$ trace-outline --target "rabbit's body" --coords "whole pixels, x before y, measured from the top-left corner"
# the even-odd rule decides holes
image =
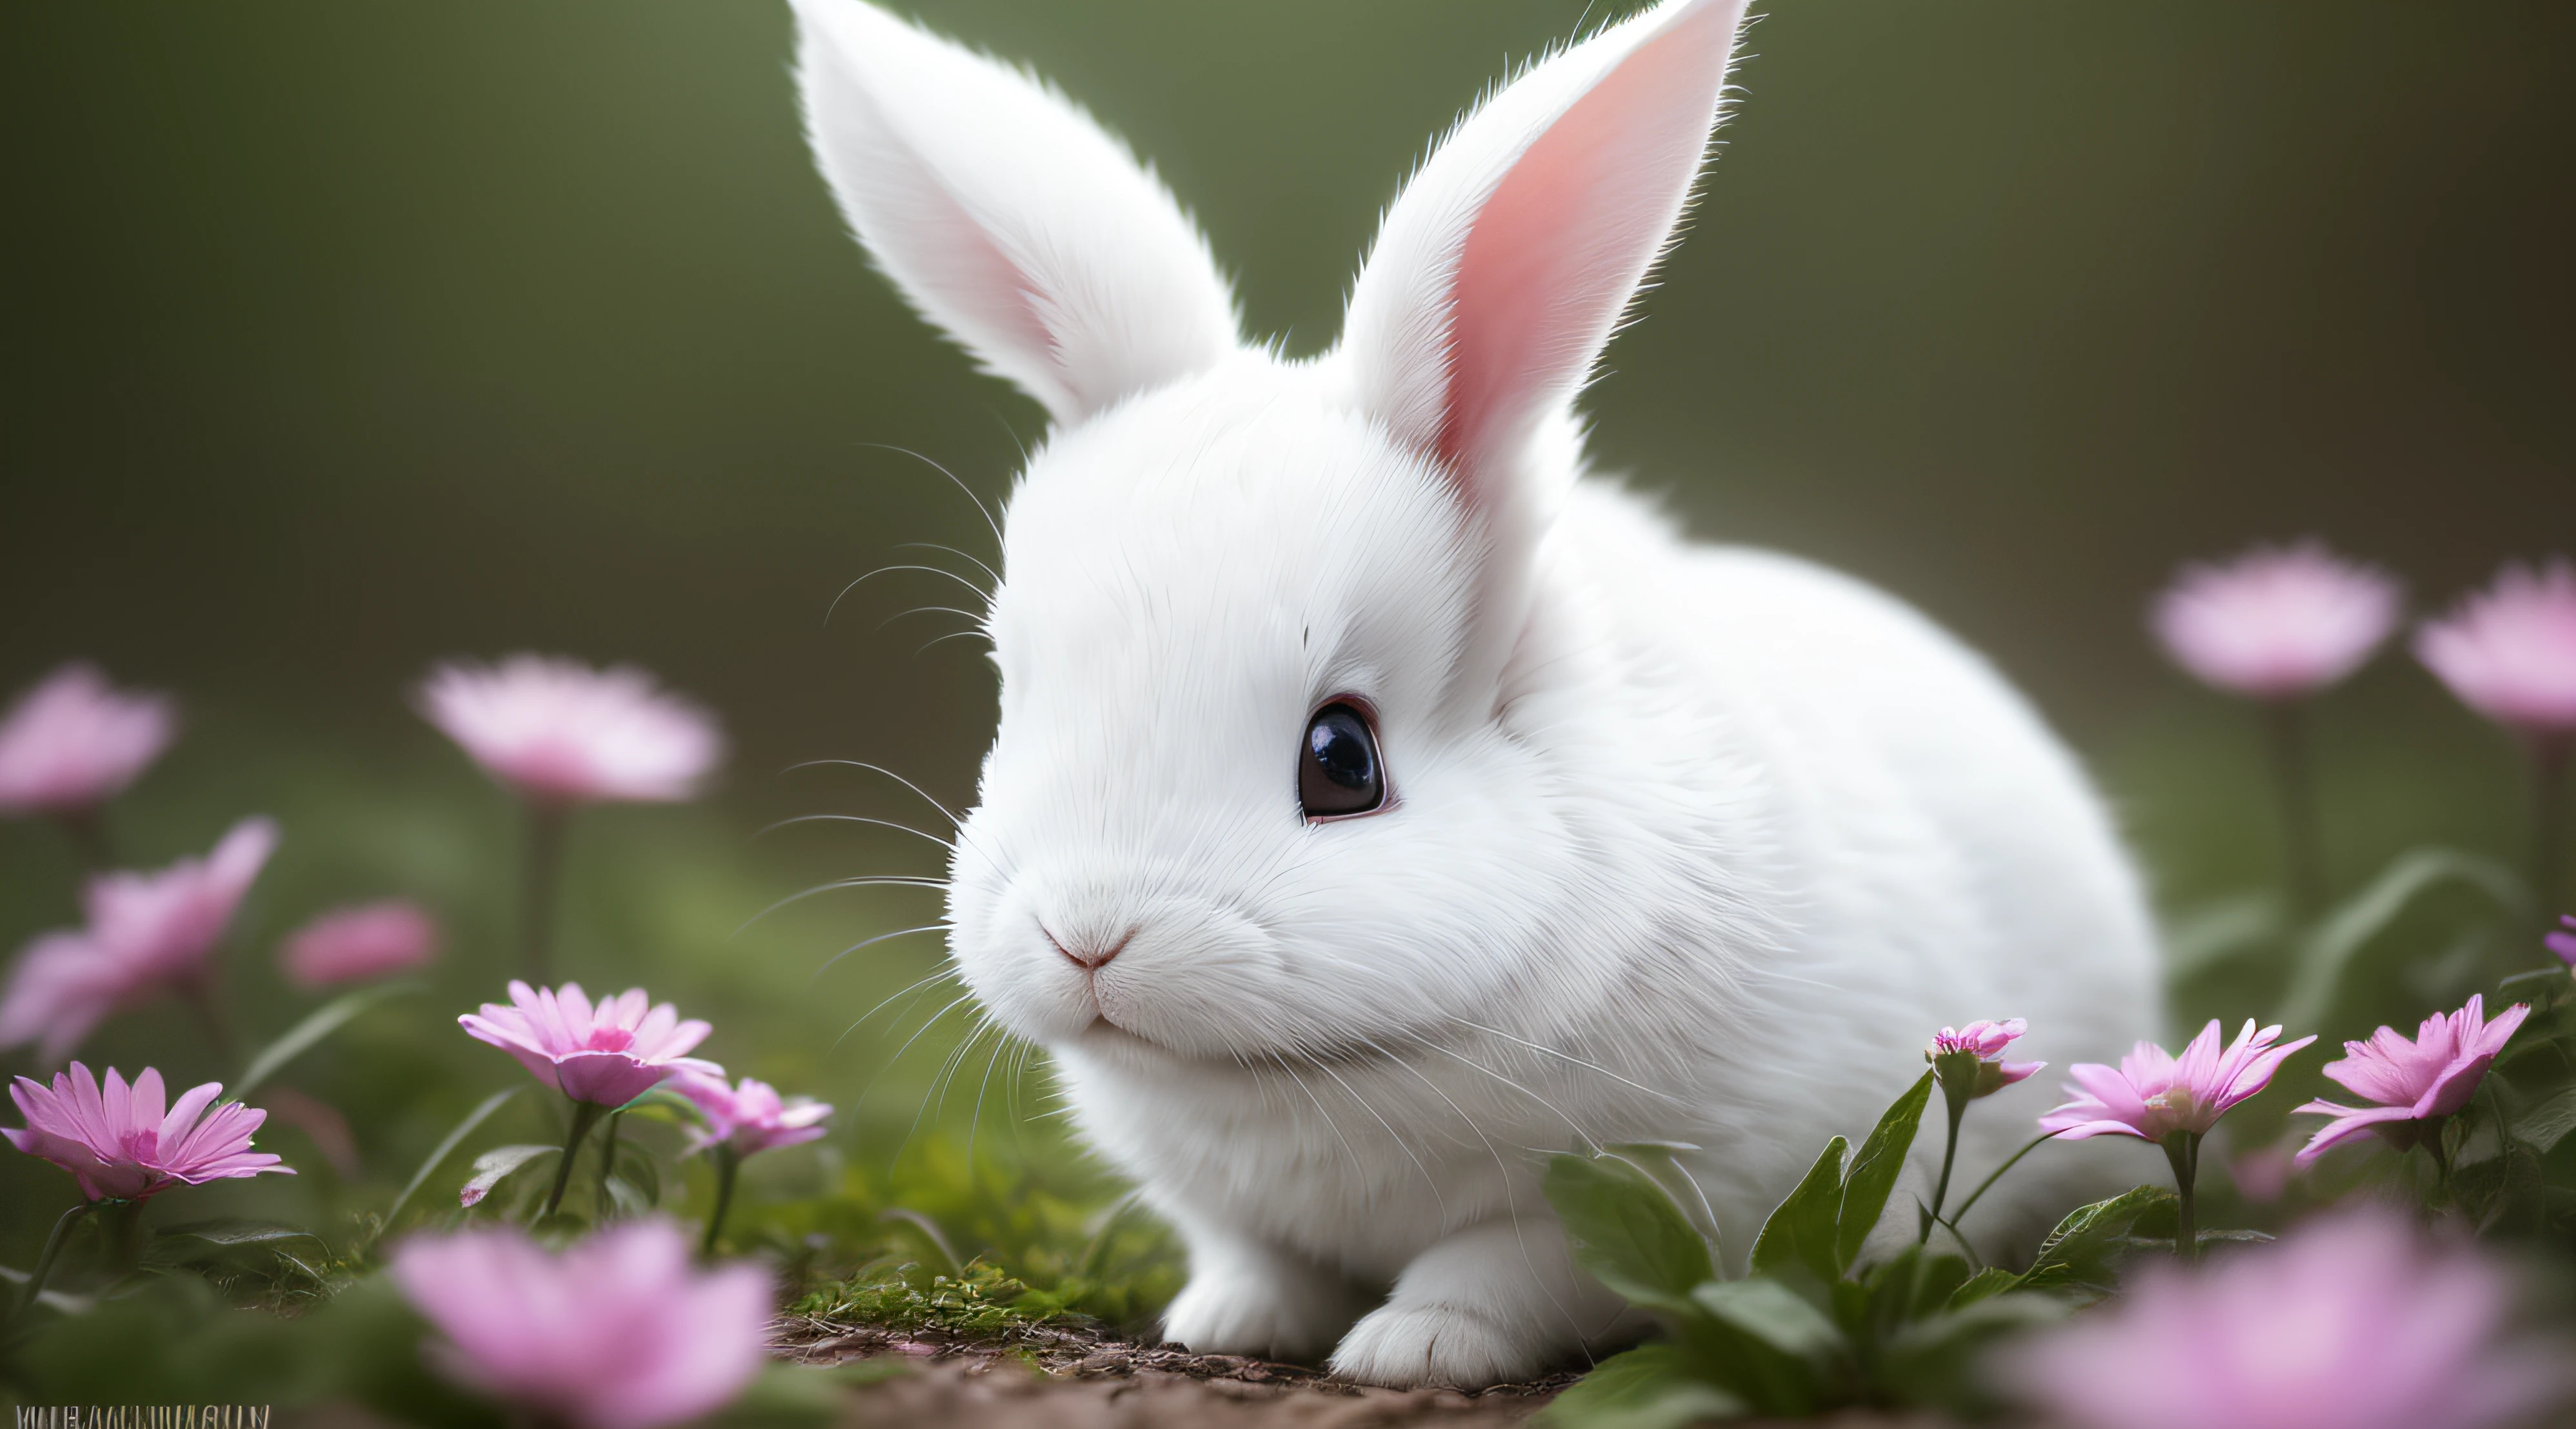
[[[1336,351],[1306,363],[1239,346],[1223,281],[1171,201],[1076,110],[1018,77],[845,0],[801,0],[808,121],[825,171],[872,252],[922,308],[1046,404],[1058,422],[1012,495],[988,626],[1001,679],[1001,725],[950,869],[951,946],[967,983],[1003,1026],[1050,1049],[1079,1126],[1184,1234],[1192,1273],[1166,1328],[1201,1350],[1315,1356],[1368,1381],[1476,1384],[1529,1375],[1635,1332],[1617,1300],[1574,1268],[1538,1184],[1548,1154],[1623,1141],[1680,1141],[1739,1264],[1762,1217],[1834,1133],[1858,1135],[1920,1070],[1931,1031],[1980,1016],[2030,1018],[2033,1056],[2104,1061],[2157,1025],[2148,924],[2129,865],[2072,759],[1987,665],[1898,601],[1784,556],[1692,546],[1637,499],[1585,477],[1571,396],[1674,220],[1706,140],[1740,2],[1674,0],[1547,61],[1461,126],[1390,212]],[[1977,1215],[1998,1238],[2093,1177],[2082,1153],[2033,1159]],[[1979,1177],[2022,1138],[2040,1098],[2027,1092],[1971,1116],[1960,1176]]]

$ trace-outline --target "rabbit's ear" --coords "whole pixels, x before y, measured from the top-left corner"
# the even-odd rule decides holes
[[[821,170],[863,245],[921,313],[965,346],[985,368],[1014,382],[1067,424],[1130,395],[1207,369],[1239,343],[1232,295],[1199,234],[1166,190],[1122,145],[1061,94],[1021,72],[921,31],[860,0],[795,0],[800,32],[798,63],[808,136]]]
[[[1546,461],[1531,450],[1544,421],[1564,410],[1587,376],[1648,269],[1669,241],[1709,145],[1744,0],[1669,0],[1539,63],[1469,116],[1443,141],[1389,211],[1350,301],[1343,345],[1361,401],[1399,437],[1442,460],[1470,508],[1505,526],[1543,521],[1536,513],[1511,509],[1545,497],[1512,489]]]

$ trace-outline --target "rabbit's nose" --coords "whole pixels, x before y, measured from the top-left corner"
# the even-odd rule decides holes
[[[1134,938],[1136,930],[1132,927],[1104,948],[1084,946],[1069,947],[1050,932],[1041,929],[1051,946],[1063,957],[1086,972],[1095,972],[1116,958]]]

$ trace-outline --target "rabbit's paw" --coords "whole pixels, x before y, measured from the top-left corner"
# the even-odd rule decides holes
[[[1228,1263],[1196,1272],[1165,1312],[1164,1337],[1202,1353],[1235,1354],[1308,1362],[1324,1353],[1357,1317],[1361,1306],[1355,1291],[1318,1271],[1263,1258],[1228,1258]]]
[[[1533,1378],[1546,1367],[1544,1347],[1532,1344],[1529,1336],[1485,1313],[1454,1304],[1389,1304],[1361,1319],[1335,1350],[1328,1365],[1336,1376],[1362,1383],[1401,1388],[1436,1385],[1469,1388]]]

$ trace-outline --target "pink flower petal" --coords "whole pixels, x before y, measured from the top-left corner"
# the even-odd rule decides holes
[[[2528,1005],[2514,1004],[2491,1021],[2485,1018],[2482,995],[2472,995],[2460,1010],[2426,1018],[2412,1041],[2383,1026],[2366,1042],[2346,1042],[2345,1057],[2324,1067],[2325,1076],[2380,1106],[2364,1110],[2318,1101],[2299,1110],[2340,1118],[2319,1132],[2300,1156],[2310,1160],[2365,1126],[2391,1122],[2431,1120],[2455,1113],[2469,1102],[2491,1063],[2529,1013]]]
[[[90,1199],[147,1197],[174,1185],[277,1171],[292,1174],[274,1155],[250,1151],[250,1135],[264,1122],[264,1113],[232,1104],[212,1105],[221,1088],[211,1083],[195,1087],[165,1111],[165,1086],[158,1069],[148,1068],[130,1084],[111,1067],[103,1087],[85,1065],[75,1063],[68,1072],[57,1074],[50,1086],[22,1077],[11,1088],[11,1097],[28,1121],[28,1128],[6,1132],[10,1144],[72,1172]]]
[[[71,813],[93,808],[118,794],[160,755],[172,738],[177,721],[166,696],[115,691],[95,666],[77,662],[63,667],[20,697],[0,720],[0,815],[23,816],[39,813]]]
[[[748,1265],[696,1271],[681,1233],[664,1221],[639,1221],[609,1228],[557,1256],[545,1253],[514,1227],[476,1230],[442,1238],[414,1238],[395,1251],[392,1274],[397,1284],[445,1338],[433,1360],[451,1377],[539,1417],[589,1429],[654,1429],[700,1417],[727,1403],[761,1370],[771,1290],[764,1273]]]
[[[2415,642],[2415,653],[2464,703],[2493,720],[2536,738],[2576,733],[2576,568],[2562,555],[2539,569],[2507,564],[2490,588],[2467,597],[2449,616],[2423,625]]]
[[[2399,586],[2375,568],[2337,558],[2313,540],[2288,548],[2257,548],[2225,566],[2189,566],[2157,601],[2150,623],[2170,656],[2193,675],[2213,686],[2262,699],[2283,699],[2310,693],[2346,678],[2385,639],[2398,618]]]
[[[449,664],[435,669],[416,694],[418,709],[488,771],[536,800],[560,804],[601,800],[672,801],[689,799],[724,755],[724,742],[712,716],[685,700],[656,690],[650,677],[628,667],[596,672],[575,661],[519,655],[491,668]]]

